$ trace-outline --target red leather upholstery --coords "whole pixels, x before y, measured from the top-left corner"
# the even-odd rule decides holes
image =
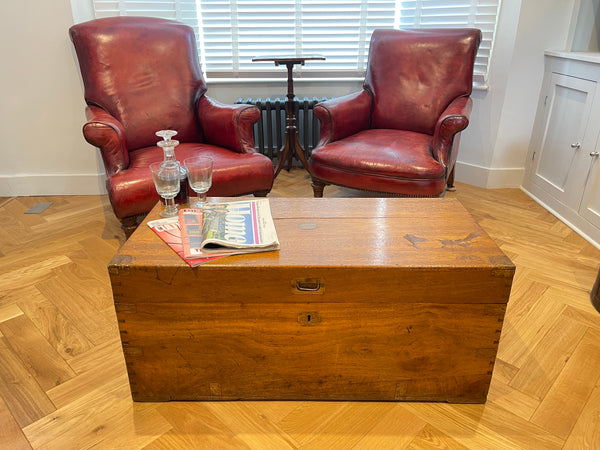
[[[76,50],[84,83],[87,121],[82,130],[87,141],[100,149],[107,176],[106,183],[110,200],[116,215],[124,223],[130,223],[132,217],[149,212],[159,199],[148,167],[150,163],[163,160],[163,151],[155,145],[159,139],[154,132],[169,128],[178,132],[176,139],[181,143],[176,149],[176,156],[180,161],[195,154],[206,154],[214,158],[213,183],[208,196],[231,196],[247,194],[266,195],[273,185],[273,166],[269,158],[255,151],[252,127],[259,117],[260,112],[256,107],[248,105],[224,105],[205,95],[207,88],[200,69],[193,30],[182,23],[162,19],[139,17],[114,17],[95,20],[70,27],[70,36]]]
[[[471,97],[475,56],[481,39],[481,31],[474,29],[420,29],[416,30],[375,30],[370,43],[368,68],[362,91],[316,105],[314,111],[321,122],[321,138],[309,161],[315,197],[320,197],[326,184],[335,184],[353,188],[411,196],[437,196],[442,194],[455,164],[460,131],[467,127],[472,104]]]

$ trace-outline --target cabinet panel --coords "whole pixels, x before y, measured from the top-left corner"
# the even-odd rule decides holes
[[[544,127],[541,144],[534,156],[535,170],[533,174],[533,182],[558,200],[566,204],[578,203],[585,180],[580,176],[581,172],[589,162],[589,158],[584,158],[585,149],[594,148],[595,142],[586,141],[586,130],[589,120],[596,83],[588,80],[552,73],[551,77],[550,90],[545,100],[544,113]]]
[[[594,154],[600,152],[597,150],[596,152],[592,152],[591,158],[592,158],[590,169],[585,189],[580,208],[580,212],[581,216],[600,229],[600,157]]]

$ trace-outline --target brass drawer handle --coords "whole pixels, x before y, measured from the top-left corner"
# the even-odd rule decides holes
[[[315,280],[311,279],[306,279],[308,280],[296,280],[296,289],[299,291],[318,291],[320,288],[320,280],[316,279]]]
[[[318,278],[308,278],[304,279],[297,279],[292,282],[292,290],[296,293],[314,294],[318,294],[322,293],[324,288],[324,284],[322,280]]]

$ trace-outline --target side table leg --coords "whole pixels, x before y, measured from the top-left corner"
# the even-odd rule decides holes
[[[285,132],[285,141],[283,146],[279,153],[279,160],[273,176],[276,177],[287,162],[289,161],[289,168],[291,168],[291,163],[294,153],[296,153],[304,168],[310,174],[308,162],[305,156],[304,150],[299,141],[297,130],[295,125],[287,125]]]
[[[298,134],[294,132],[295,142],[294,149],[305,170],[310,174],[311,172],[310,173],[308,162],[305,156],[305,152],[299,141]]]
[[[279,152],[279,158],[277,166],[274,173],[274,177],[277,177],[284,165],[286,160],[288,159],[288,155],[293,154],[290,150],[291,150],[290,141],[290,135],[286,129],[285,137],[285,141],[283,146]]]

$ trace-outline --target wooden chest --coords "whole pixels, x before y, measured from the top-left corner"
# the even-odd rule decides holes
[[[484,402],[488,392],[515,266],[455,199],[401,199],[271,198],[271,207],[281,245],[281,251],[228,257],[191,269],[144,224],[134,233],[108,265],[133,399],[137,401],[262,399],[369,400],[428,400],[456,402]],[[157,208],[147,218],[157,218]]]

